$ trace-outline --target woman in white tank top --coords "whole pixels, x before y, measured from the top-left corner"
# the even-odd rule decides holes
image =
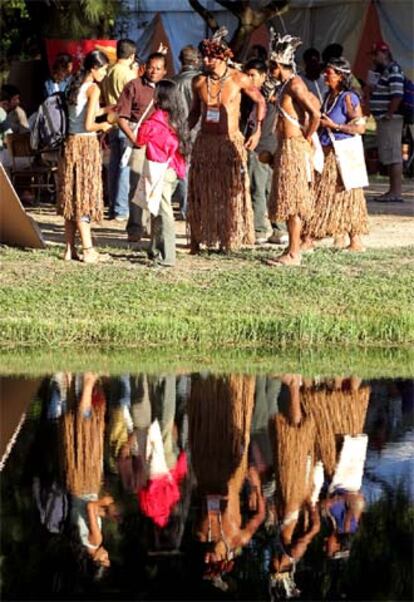
[[[88,263],[95,263],[104,258],[93,247],[91,233],[91,221],[101,221],[103,214],[102,166],[101,153],[97,133],[107,131],[112,127],[108,122],[96,123],[96,117],[108,113],[112,107],[99,108],[100,90],[97,84],[104,79],[108,65],[108,59],[105,54],[99,51],[92,51],[85,57],[83,65],[73,80],[67,94],[69,123],[68,137],[65,143],[63,160],[60,165],[59,178],[58,214],[63,215],[65,222],[65,260],[79,260],[75,245],[76,233],[79,232],[83,251],[83,262]]]

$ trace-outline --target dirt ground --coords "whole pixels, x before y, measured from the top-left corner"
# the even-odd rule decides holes
[[[404,203],[380,203],[372,200],[377,196],[385,192],[387,188],[387,179],[382,177],[377,177],[372,179],[370,186],[366,191],[369,216],[369,234],[363,238],[367,249],[382,249],[394,247],[404,247],[414,244],[414,181],[408,179],[404,180],[403,191]],[[35,219],[41,229],[46,242],[51,245],[63,243],[63,227],[62,218],[57,216],[53,205],[42,203],[26,210]],[[127,242],[125,230],[125,224],[120,224],[115,221],[105,219],[101,225],[95,225],[94,230],[96,242],[99,246],[110,246],[127,249],[138,246]],[[184,253],[188,252],[187,246],[186,225],[184,221],[176,221],[177,235],[177,245],[180,252]],[[319,244],[330,246],[331,240],[327,239]],[[266,244],[265,247],[275,247],[275,245]]]

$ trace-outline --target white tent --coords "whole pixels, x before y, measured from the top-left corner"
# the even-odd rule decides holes
[[[377,38],[379,33],[390,46],[396,58],[410,77],[414,76],[412,57],[413,1],[408,0],[291,0],[289,10],[272,21],[277,30],[282,31],[286,30],[300,36],[303,41],[302,50],[312,45],[322,51],[329,43],[336,42],[344,45],[344,54],[354,63],[361,46],[362,36],[372,36],[372,41]],[[159,14],[164,32],[173,55],[173,63],[175,70],[179,69],[178,55],[181,48],[188,44],[197,45],[207,32],[206,23],[191,7],[188,0],[122,0],[127,14],[119,23],[119,33],[136,40],[140,54],[144,60],[153,49],[151,30],[154,26],[154,18]],[[226,25],[231,35],[237,24],[236,18],[213,0],[201,0],[202,4],[215,15],[220,25]],[[368,12],[370,4],[379,23],[380,33],[374,23],[366,23],[367,15],[372,19],[373,12]],[[252,4],[266,5],[270,0],[252,0]]]

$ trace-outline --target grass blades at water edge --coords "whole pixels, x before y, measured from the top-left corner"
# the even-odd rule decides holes
[[[414,317],[412,309],[414,294],[414,248],[374,251],[356,255],[321,249],[306,257],[301,268],[269,268],[263,262],[270,251],[247,251],[228,256],[213,254],[196,257],[180,256],[176,270],[154,270],[136,253],[126,258],[121,249],[107,249],[113,256],[112,263],[87,266],[74,262],[68,265],[60,259],[61,248],[27,252],[8,248],[2,248],[0,335],[3,349],[28,347],[53,348],[63,346],[71,349],[102,346],[119,348],[184,347],[195,349],[280,349],[291,345],[305,349],[329,345],[341,346],[384,347],[411,346],[414,342]]]

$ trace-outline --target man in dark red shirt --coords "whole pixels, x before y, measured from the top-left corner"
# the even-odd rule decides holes
[[[145,233],[149,231],[149,213],[131,203],[142,170],[145,157],[145,147],[138,147],[136,143],[136,126],[144,121],[153,111],[152,103],[156,84],[166,76],[166,56],[159,52],[151,54],[148,58],[144,75],[133,80],[126,85],[118,101],[117,108],[119,126],[132,144],[132,151],[129,163],[130,169],[129,215],[127,226],[128,240],[132,242],[138,242]]]

